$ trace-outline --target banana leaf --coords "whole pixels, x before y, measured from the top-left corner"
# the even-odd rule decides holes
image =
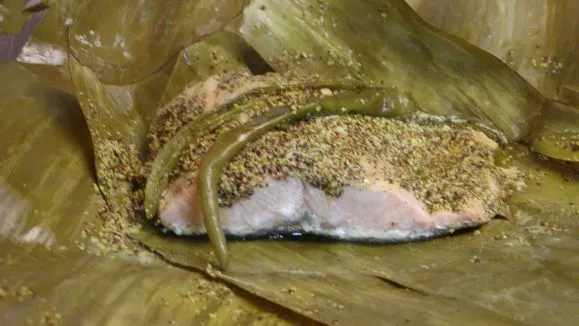
[[[206,79],[214,75],[226,72],[235,72],[260,74],[271,71],[271,68],[248,43],[236,33],[225,28],[223,30],[211,35],[185,48],[179,52],[178,58],[172,70],[171,76],[160,101],[159,108],[180,94],[187,86]]]
[[[579,106],[579,86],[565,85],[564,84],[561,88],[560,92],[561,94],[561,98],[572,105]]]
[[[514,146],[504,164],[515,165],[530,175],[529,186],[510,200],[511,213],[480,228],[425,242],[390,245],[375,245],[302,239],[234,241],[231,245],[231,269],[224,274],[207,263],[216,260],[206,239],[175,238],[145,224],[124,246],[114,247],[121,229],[102,209],[115,196],[101,180],[98,191],[96,173],[107,169],[93,150],[111,137],[143,150],[146,131],[158,108],[190,83],[226,69],[259,73],[269,70],[348,77],[401,88],[431,112],[474,117],[497,125],[516,139],[532,134],[529,116],[537,116],[544,101],[527,83],[490,56],[458,39],[441,33],[422,23],[402,1],[383,2],[355,1],[252,2],[244,10],[242,2],[179,1],[160,3],[152,1],[58,1],[50,2],[52,6],[33,38],[41,41],[69,49],[65,65],[56,66],[12,63],[0,66],[0,204],[0,288],[0,319],[2,324],[224,324],[458,324],[466,321],[476,324],[578,324],[576,311],[579,306],[578,259],[579,239],[579,177],[574,170],[529,152],[524,146]],[[367,41],[376,53],[336,51],[321,59],[309,55],[321,49],[307,47],[308,43],[326,50],[326,41],[356,50]],[[266,28],[253,34],[239,27],[250,25],[256,17],[267,26],[281,26],[294,32],[291,39],[278,28]],[[325,10],[327,36],[313,33],[323,29],[311,25],[321,9]],[[390,57],[378,45],[389,46],[389,35],[408,35],[408,42],[392,43]],[[439,41],[421,48],[413,35],[429,35]],[[376,18],[392,13],[393,22],[385,32]],[[17,32],[28,16],[24,14],[8,27]],[[20,11],[24,1],[5,1],[0,3]],[[125,48],[114,47],[118,34],[124,39]],[[462,49],[478,59],[463,61]],[[440,44],[453,44],[451,52],[441,51]],[[396,23],[410,29],[410,34],[402,34]],[[504,116],[499,107],[512,114]],[[211,15],[215,8],[226,8]],[[215,63],[215,56],[226,59]],[[428,64],[437,59],[440,65]],[[375,59],[383,56],[387,63]]]
[[[82,1],[78,6],[74,21],[68,33],[70,59],[69,66],[74,92],[80,103],[89,126],[96,151],[96,165],[100,187],[111,204],[124,206],[128,201],[129,185],[116,185],[103,176],[119,162],[109,160],[107,155],[112,155],[111,143],[116,141],[123,146],[136,148],[132,160],[146,151],[146,132],[159,104],[170,77],[174,77],[169,89],[176,87],[178,79],[174,72],[182,71],[182,58],[189,55],[183,47],[221,30],[224,24],[237,15],[243,7],[245,1],[229,1],[222,9],[213,1],[176,1],[169,3],[127,0],[122,2]],[[235,40],[225,36],[212,47],[212,38],[194,46],[193,52],[212,52],[203,47],[202,43],[213,50],[223,43],[223,50],[214,52],[220,55],[224,54],[234,57],[227,49]],[[212,56],[195,57],[196,68],[209,65]],[[213,64],[217,70],[237,66],[236,61],[226,59],[220,64]],[[112,6],[116,8],[104,21],[100,11]],[[125,152],[119,151],[124,158]]]
[[[19,242],[28,240],[35,241],[36,235],[41,236],[42,244],[54,247],[74,245],[74,237],[80,233],[85,223],[91,220],[98,197],[94,190],[94,167],[90,136],[76,99],[72,95],[61,90],[45,86],[42,81],[24,67],[14,63],[0,64],[0,79],[3,86],[0,94],[2,118],[0,122],[0,180],[2,191],[1,207],[3,237]],[[70,216],[76,217],[69,221],[63,219]]]
[[[101,82],[108,84],[132,84],[144,79],[162,67],[184,47],[218,31],[233,17],[239,14],[245,4],[244,0],[194,1],[184,1],[176,0],[160,2],[152,1],[125,0],[121,1],[111,0],[103,1],[85,0],[78,3],[75,18],[68,36],[71,54],[82,64],[94,71]],[[103,10],[109,14],[103,15]]]
[[[425,112],[440,115],[457,115],[466,119],[474,119],[494,124],[510,138],[516,140],[524,138],[530,133],[530,120],[539,112],[544,99],[538,92],[519,75],[498,59],[463,40],[445,33],[427,24],[403,1],[356,1],[341,0],[328,2],[302,1],[288,1],[271,3],[267,1],[254,1],[244,10],[243,15],[237,22],[241,34],[275,70],[306,74],[316,73],[322,76],[357,79],[383,86],[395,87],[409,94]]]
[[[102,231],[113,232],[97,212],[104,204],[103,199],[95,187],[96,178],[89,132],[78,103],[72,94],[47,85],[43,80],[18,63],[0,64],[0,82],[4,85],[0,93],[0,218],[0,324],[6,325],[41,324],[93,325],[202,323],[207,324],[253,324],[260,325],[313,324],[311,319],[298,315],[236,289],[232,289],[201,274],[186,269],[176,268],[144,250],[130,245],[117,252],[111,251],[112,243],[106,243],[108,251],[98,248]]]
[[[547,101],[543,109],[534,129],[533,139],[531,143],[531,148],[535,151],[555,159],[573,162],[579,162],[579,109],[560,102],[552,101]]]
[[[204,324],[208,325],[239,324],[272,325],[313,324],[310,320],[285,311],[277,313],[269,312],[272,305],[266,302],[247,299],[245,295],[220,283],[214,282],[197,273],[172,267],[144,254],[132,262],[90,255],[79,251],[53,252],[41,247],[29,249],[2,241],[3,254],[0,262],[9,272],[4,272],[0,287],[0,322],[4,325],[81,325],[172,324]],[[46,268],[50,268],[50,273],[46,273]]]
[[[563,0],[544,1],[540,0],[512,1],[508,3],[498,1],[408,0],[409,5],[424,19],[431,24],[476,45],[499,58],[522,76],[545,96],[551,98],[556,98],[561,84],[579,85],[579,57],[577,53],[579,46],[575,41],[579,36],[579,20],[575,14],[579,9],[579,2]]]

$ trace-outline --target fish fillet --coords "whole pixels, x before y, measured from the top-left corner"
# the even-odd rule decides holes
[[[351,240],[402,241],[428,237],[486,223],[501,212],[502,203],[521,182],[515,171],[495,166],[494,158],[498,145],[483,133],[464,125],[449,123],[422,123],[361,116],[336,117],[331,116],[302,121],[289,127],[272,131],[257,141],[249,145],[226,166],[219,185],[222,223],[226,234],[239,236],[262,235],[270,233],[299,232]],[[186,162],[190,165],[188,172],[175,179],[164,193],[160,202],[157,216],[163,226],[177,234],[188,235],[204,234],[205,230],[196,186],[197,168],[204,151],[199,150]],[[208,139],[200,139],[198,145],[206,144]]]

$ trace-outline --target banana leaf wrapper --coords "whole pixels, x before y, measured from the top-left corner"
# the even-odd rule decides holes
[[[0,121],[0,313],[0,323],[4,325],[38,324],[43,325],[115,325],[131,323],[148,324],[180,324],[185,321],[200,324],[240,324],[270,325],[313,324],[312,320],[209,278],[203,274],[176,267],[131,244],[123,244],[121,238],[114,235],[121,227],[109,224],[111,217],[98,214],[105,203],[97,187],[89,132],[78,103],[72,94],[50,86],[51,81],[44,82],[51,74],[40,77],[18,63],[0,64],[0,80],[4,86],[0,94],[0,111],[3,117]],[[102,237],[109,239],[105,244]]]
[[[565,167],[533,156],[523,149],[516,149],[513,156],[522,169],[535,175],[536,184],[512,199],[513,214],[508,220],[498,219],[476,232],[427,242],[384,247],[358,244],[266,241],[236,242],[231,246],[233,270],[224,275],[207,267],[207,260],[212,258],[206,240],[178,239],[160,235],[154,230],[146,228],[133,236],[165,259],[163,263],[178,267],[144,267],[145,261],[132,265],[120,260],[93,256],[100,251],[61,254],[54,249],[44,254],[42,248],[24,249],[22,242],[2,244],[3,270],[9,271],[9,295],[0,304],[3,318],[9,322],[27,321],[24,317],[58,319],[64,324],[76,324],[85,313],[91,317],[82,320],[86,323],[117,324],[127,321],[126,315],[150,323],[172,321],[212,321],[212,314],[196,313],[189,310],[207,306],[216,307],[213,317],[236,315],[224,305],[207,303],[200,293],[194,293],[184,305],[181,297],[167,296],[167,303],[151,304],[157,300],[145,301],[152,312],[141,319],[130,311],[137,311],[142,317],[143,303],[136,308],[128,302],[152,297],[163,298],[150,293],[185,287],[180,280],[198,279],[199,272],[217,277],[238,290],[232,298],[249,297],[249,311],[275,311],[275,323],[305,324],[314,320],[329,324],[365,321],[420,324],[471,321],[502,323],[573,323],[577,301],[577,240],[577,175]],[[40,206],[35,220],[29,219],[30,227],[52,220],[66,230],[54,229],[60,244],[71,244],[83,239],[83,220],[99,224],[92,201],[102,204],[99,194],[89,191],[95,179],[88,177],[90,168],[89,149],[65,145],[37,131],[39,145],[30,149],[30,143],[13,141],[13,152],[29,152],[31,160],[2,157],[2,178],[10,178],[10,188],[18,188],[19,196]],[[99,80],[96,86],[76,86],[80,81],[89,84],[102,75],[88,69],[79,73],[74,92],[82,105],[85,116],[91,113],[89,99],[115,116],[128,115],[121,110],[123,102]],[[142,87],[142,80],[125,87],[133,99],[135,88],[154,98],[139,112],[155,112],[154,104],[162,95],[172,76],[191,69],[187,64],[179,66],[174,64],[186,58],[177,57],[154,66],[163,68],[154,86]],[[68,155],[76,155],[78,161],[62,175],[52,174],[62,168],[44,158],[52,141]],[[21,118],[6,121],[29,121],[31,112],[22,112],[24,97],[5,86],[3,94],[13,94],[18,98],[1,109]],[[79,174],[88,179],[84,198],[78,188],[68,193],[45,190],[49,183],[57,189],[68,183],[79,182]],[[70,303],[84,301],[78,297],[101,287],[96,305],[72,310]],[[29,193],[18,183],[24,178],[33,183],[45,175],[59,180],[48,181],[34,193]],[[79,121],[68,136],[54,136],[66,144],[78,141]],[[105,96],[92,95],[83,100],[79,93],[86,89],[106,89]],[[49,122],[48,135],[61,135],[66,128]],[[117,127],[131,130],[120,135],[143,134],[140,121],[136,127]],[[30,122],[31,129],[7,127],[11,136],[17,130],[33,131],[39,124]],[[22,305],[20,295],[45,306]],[[48,278],[44,266],[62,267]],[[185,84],[186,77],[173,83],[174,92]],[[34,105],[42,113],[53,101]],[[264,318],[257,315],[242,321],[259,323]],[[10,81],[15,76],[31,74],[10,70]],[[6,145],[11,138],[2,132],[1,141]],[[45,205],[62,207],[57,214]],[[123,289],[129,294],[122,296],[122,284],[133,283]],[[45,162],[46,170],[37,169],[39,162]],[[102,99],[108,97],[116,100],[111,105]],[[94,120],[87,118],[91,132]],[[233,319],[223,319],[223,323],[235,323]],[[55,194],[62,194],[57,200],[51,200]],[[105,317],[102,311],[115,312]],[[145,80],[154,75],[143,73]],[[43,68],[34,67],[41,74]],[[266,301],[255,301],[258,296]],[[133,273],[123,272],[135,268]]]
[[[181,80],[178,74],[184,74],[191,81],[210,72],[198,67],[213,67],[217,72],[227,69],[243,69],[238,59],[242,50],[234,44],[241,42],[233,35],[221,35],[220,31],[229,20],[239,14],[244,5],[244,1],[230,1],[219,11],[219,4],[212,1],[193,1],[165,3],[128,1],[106,3],[95,1],[85,1],[78,5],[75,15],[75,22],[68,31],[70,55],[68,64],[74,92],[80,103],[87,121],[95,148],[99,185],[110,205],[125,206],[131,201],[126,194],[131,190],[129,185],[110,181],[106,174],[117,165],[127,160],[137,161],[146,151],[146,133],[157,108],[162,101],[165,87],[170,97],[173,88],[178,86]],[[100,13],[94,8],[107,8],[112,6],[118,10],[103,24]],[[221,64],[214,64],[215,57],[224,58]],[[125,153],[125,148],[131,148],[131,155]],[[129,18],[122,18],[127,13],[134,13]],[[200,40],[190,48],[183,47]],[[169,21],[179,28],[170,27]],[[116,153],[123,157],[117,160]]]
[[[362,80],[380,85],[397,87],[403,91],[408,91],[420,107],[428,113],[443,115],[457,115],[463,118],[474,119],[494,124],[512,139],[521,139],[528,135],[530,129],[529,122],[539,112],[544,98],[519,75],[495,57],[458,38],[452,36],[427,24],[403,1],[382,2],[376,1],[355,2],[344,0],[325,3],[295,1],[270,3],[266,1],[254,1],[244,11],[239,23],[239,30],[244,37],[276,71],[288,71]]]
[[[541,117],[537,122],[534,129],[534,136],[530,147],[535,151],[554,159],[572,162],[579,162],[579,109],[575,107],[559,102],[550,100],[546,104],[541,113]]]
[[[183,324],[187,323],[213,325],[232,324],[274,325],[313,324],[310,320],[278,308],[276,313],[271,312],[273,305],[262,300],[249,299],[242,293],[207,278],[200,274],[173,267],[145,255],[139,256],[138,260],[130,261],[89,255],[81,251],[49,251],[42,247],[26,248],[2,241],[3,254],[0,260],[4,268],[10,268],[0,281],[0,321],[6,325],[98,325],[147,324]],[[50,274],[44,271],[49,266]]]
[[[211,1],[176,1],[163,2],[130,0],[118,1],[102,1],[86,0],[79,3],[75,13],[75,18],[68,35],[71,54],[82,64],[93,70],[103,83],[124,85],[133,84],[146,78],[163,67],[185,47],[221,30],[232,18],[240,14],[246,1],[229,0]],[[107,15],[102,15],[101,10],[106,10]],[[115,8],[109,11],[105,8]]]
[[[564,101],[570,104],[575,106],[579,106],[579,86],[565,85],[563,85],[560,90],[560,93],[563,100]]]
[[[28,234],[32,242],[36,238],[32,235],[37,233],[42,235],[40,245],[54,247],[75,245],[73,239],[79,235],[84,223],[90,221],[95,212],[94,206],[100,198],[94,190],[94,167],[90,136],[78,103],[72,95],[61,90],[48,87],[36,76],[18,63],[0,64],[0,76],[3,86],[0,97],[2,109],[0,151],[0,172],[2,192],[2,235],[18,243]],[[63,222],[64,218],[73,216],[73,220]]]
[[[564,96],[559,92],[564,84],[570,86],[579,84],[579,58],[576,54],[579,49],[579,45],[575,41],[579,36],[579,20],[575,14],[579,9],[579,3],[565,0],[544,1],[540,0],[514,1],[505,6],[503,2],[489,1],[466,1],[458,2],[451,0],[432,1],[428,0],[408,0],[409,5],[429,23],[470,42],[499,58],[520,74],[546,97],[560,99]]]

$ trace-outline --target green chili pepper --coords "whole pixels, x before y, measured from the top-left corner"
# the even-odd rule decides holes
[[[306,85],[294,85],[289,82],[286,86],[282,83],[271,86],[254,89],[231,100],[219,106],[210,113],[202,116],[180,129],[163,147],[156,156],[152,164],[147,180],[144,205],[146,216],[151,219],[157,210],[159,200],[162,194],[163,190],[167,188],[169,181],[169,173],[173,171],[178,167],[179,159],[179,155],[190,143],[203,134],[216,128],[223,123],[237,119],[246,110],[250,107],[251,103],[241,106],[231,108],[232,104],[237,103],[243,99],[252,96],[267,96],[268,93],[284,88],[291,88],[302,89],[307,87],[320,89],[326,87],[337,89],[350,89],[362,86],[355,83],[345,84],[336,83],[332,84],[313,81]],[[396,90],[389,90],[390,94]],[[255,100],[260,100],[263,98],[259,97]]]
[[[146,214],[148,218],[152,218],[156,212],[159,200],[164,189],[167,188],[169,181],[169,171],[173,171],[177,168],[179,160],[179,155],[186,146],[204,133],[216,128],[222,123],[230,120],[238,116],[247,106],[236,107],[227,111],[228,105],[224,105],[207,115],[182,128],[159,152],[155,158],[148,176],[145,191],[145,200],[144,205]],[[239,101],[238,97],[235,101]]]
[[[255,140],[274,128],[282,124],[315,115],[334,115],[361,114],[370,116],[391,117],[398,115],[399,111],[393,110],[387,105],[388,95],[384,90],[366,89],[363,90],[348,91],[339,95],[325,98],[310,103],[301,107],[289,107],[285,106],[275,108],[239,127],[229,131],[220,136],[203,158],[199,170],[198,186],[205,225],[209,238],[213,245],[217,255],[220,266],[223,270],[227,269],[228,259],[225,234],[221,222],[219,214],[218,191],[218,181],[226,164],[249,143]]]

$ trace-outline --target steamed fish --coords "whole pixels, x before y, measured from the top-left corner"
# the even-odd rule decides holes
[[[359,116],[338,117],[330,116],[302,121],[286,128],[272,131],[248,146],[226,165],[219,183],[220,213],[225,234],[241,236],[256,235],[277,232],[303,232],[346,239],[367,240],[407,240],[430,236],[487,222],[501,212],[502,204],[518,181],[516,172],[495,165],[493,157],[499,145],[483,133],[465,125],[434,123],[426,124],[375,117]],[[189,235],[206,233],[195,176],[204,152],[199,151],[190,158],[191,171],[176,179],[164,193],[160,202],[158,216],[162,225],[178,234]],[[193,147],[201,148],[214,137],[200,138]]]
[[[503,204],[512,192],[523,184],[518,172],[495,165],[495,155],[500,152],[501,133],[488,126],[447,117],[437,117],[421,112],[411,97],[398,90],[352,83],[347,86],[334,82],[322,84],[306,79],[270,74],[259,76],[225,73],[191,86],[160,110],[150,134],[151,156],[145,198],[145,211],[165,228],[179,235],[194,235],[207,233],[215,248],[222,267],[227,265],[226,234],[237,236],[267,235],[271,233],[298,232],[351,240],[400,241],[429,237],[485,223],[502,212]]]

